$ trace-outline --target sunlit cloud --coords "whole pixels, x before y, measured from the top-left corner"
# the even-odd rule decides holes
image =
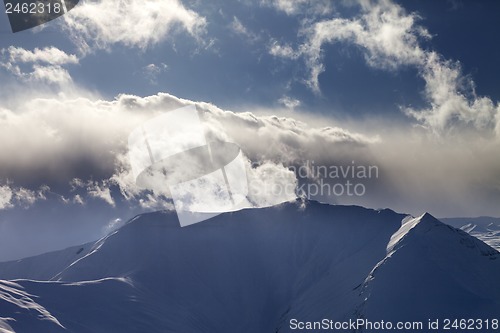
[[[12,208],[16,207],[20,207],[25,209],[29,208],[33,205],[38,201],[47,199],[46,194],[50,189],[48,186],[44,185],[35,190],[31,190],[23,187],[19,187],[13,186],[10,182],[6,182],[6,183],[0,186],[0,210]]]
[[[253,43],[259,40],[259,36],[253,32],[251,31],[245,26],[243,24],[236,16],[234,16],[232,21],[229,26],[230,29],[236,34],[244,38],[250,42]]]
[[[427,29],[419,24],[419,16],[414,13],[407,13],[401,6],[390,1],[386,0],[377,2],[359,1],[360,14],[352,18],[319,19],[314,23],[303,28],[299,35],[304,35],[304,42],[294,47],[273,41],[268,52],[274,56],[293,60],[302,58],[310,74],[306,81],[311,90],[319,94],[321,90],[319,78],[324,71],[325,45],[341,42],[359,47],[363,52],[367,65],[382,70],[396,71],[409,66],[417,68],[419,75],[425,82],[425,98],[429,105],[428,108],[418,109],[401,106],[402,111],[435,133],[440,134],[463,130],[464,127],[470,127],[481,132],[498,133],[500,127],[498,121],[500,109],[497,102],[485,96],[479,96],[475,93],[473,80],[462,73],[460,63],[446,59],[435,51],[424,48],[422,42],[430,39],[431,35]]]
[[[292,16],[302,14],[326,15],[331,13],[333,9],[332,1],[324,0],[262,0],[261,5],[265,6],[269,6],[273,7],[278,10]]]
[[[29,50],[19,47],[10,46],[12,47],[0,50],[1,57],[0,60],[0,66],[19,79],[26,82],[51,83],[49,84],[63,85],[71,82],[72,80],[68,70],[63,66],[79,64],[79,59],[76,55],[67,53],[55,47],[47,47],[42,49],[36,48],[33,50]]]
[[[135,0],[108,0],[104,1],[96,0],[83,1],[68,14],[64,16],[65,20],[64,26],[83,54],[96,49],[107,49],[113,44],[119,44],[143,49],[166,40],[171,35],[182,31],[201,42],[207,24],[206,19],[194,11],[185,7],[179,0],[149,0],[145,1]]]

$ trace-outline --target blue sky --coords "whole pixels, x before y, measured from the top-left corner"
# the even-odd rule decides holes
[[[137,125],[159,113],[197,102],[220,128],[241,147],[250,162],[263,167],[249,169],[254,183],[262,184],[286,181],[303,183],[311,180],[280,178],[284,170],[309,159],[328,165],[373,164],[380,168],[380,178],[367,183],[367,195],[362,197],[316,198],[328,202],[390,208],[418,215],[427,210],[437,216],[499,215],[500,180],[500,117],[498,81],[500,50],[497,15],[500,5],[497,1],[346,1],[270,0],[250,1],[142,0],[86,0],[64,16],[35,29],[12,34],[6,15],[0,15],[0,129],[0,224],[6,256],[16,257],[48,249],[48,243],[57,248],[97,238],[118,222],[140,212],[171,207],[171,203],[159,194],[141,192],[131,183],[126,154],[127,134]],[[59,212],[66,224],[58,229],[54,220]],[[37,240],[46,228],[60,231]],[[270,204],[272,197],[268,195],[254,200]],[[23,248],[18,236],[35,245]],[[53,243],[63,233],[67,241]],[[41,223],[32,220],[39,215]],[[74,221],[66,222],[73,213]]]
[[[201,43],[182,31],[144,48],[125,46],[117,42],[106,50],[97,50],[81,59],[79,65],[69,68],[74,81],[109,98],[121,93],[130,93],[143,96],[165,91],[184,98],[211,102],[223,108],[242,110],[253,105],[271,107],[277,106],[283,94],[300,100],[304,111],[354,117],[375,114],[383,114],[402,118],[397,105],[425,105],[421,93],[424,83],[417,77],[415,68],[402,68],[397,71],[374,69],[366,65],[361,51],[348,43],[341,42],[326,46],[324,51],[326,71],[320,75],[322,96],[315,94],[301,82],[305,74],[302,62],[277,59],[267,52],[273,40],[298,45],[302,40],[297,35],[305,15],[288,15],[272,6],[241,1],[228,3],[218,2],[185,4],[207,19]],[[499,4],[493,1],[465,2],[448,2],[418,1],[404,4],[409,11],[416,12],[421,16],[420,24],[428,29],[433,37],[425,46],[438,52],[448,59],[460,61],[465,73],[473,76],[478,93],[497,99],[499,95],[494,74],[498,72],[499,45],[495,41],[495,32],[498,24],[495,19]],[[3,32],[1,47],[15,45],[28,49],[52,45],[71,53],[78,51],[68,38],[68,33],[61,28],[59,22],[51,22],[40,32],[28,31],[11,35],[5,14],[0,23]],[[153,80],[144,73],[144,67],[150,64],[165,65],[165,69]],[[234,31],[235,18],[253,37]],[[339,12],[331,16],[357,12],[352,8],[345,8],[337,5]]]

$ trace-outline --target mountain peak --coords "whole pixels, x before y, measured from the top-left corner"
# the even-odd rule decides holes
[[[418,219],[419,219],[421,224],[427,224],[431,226],[445,225],[441,221],[429,213],[427,212],[423,213]]]
[[[425,220],[431,219],[435,219],[430,213],[426,212],[420,216],[421,221],[422,220],[427,219]]]
[[[91,330],[131,332],[139,331],[226,332],[228,327],[237,332],[287,331],[284,325],[292,318],[306,318],[313,321],[328,317],[338,321],[361,316],[369,319],[388,318],[405,306],[403,314],[413,313],[418,320],[437,315],[467,315],[455,299],[462,299],[473,307],[470,313],[479,316],[475,309],[497,313],[500,296],[497,286],[500,275],[500,262],[478,252],[473,238],[441,223],[428,213],[418,217],[405,217],[390,210],[376,210],[355,206],[331,205],[302,200],[260,209],[248,209],[223,214],[192,226],[181,228],[174,212],[158,212],[139,215],[113,233],[91,245],[72,248],[27,261],[0,265],[0,277],[9,271],[24,272],[28,265],[33,270],[49,263],[56,269],[62,266],[56,262],[77,258],[50,282],[17,280],[18,285],[54,314],[67,331],[80,332],[82,326]],[[29,330],[44,333],[59,332],[53,328],[40,330],[35,322]],[[14,306],[3,317],[20,318]],[[18,321],[8,321],[14,330],[23,331]],[[95,307],[89,306],[82,315],[81,304],[100,304]],[[387,253],[387,245],[393,243],[393,252]],[[453,309],[452,313],[440,313],[440,309]],[[241,313],[248,314],[248,319],[242,322]],[[5,301],[0,296],[0,307],[5,308]],[[411,294],[418,283],[419,294]],[[439,303],[439,309],[429,307]],[[111,318],[103,323],[102,317]],[[30,278],[25,275],[16,278]]]
[[[401,227],[392,236],[387,246],[387,254],[393,251],[400,246],[401,242],[412,233],[417,232],[427,232],[434,227],[442,223],[430,214],[427,212],[418,217],[414,217],[409,215],[403,219],[401,223]]]

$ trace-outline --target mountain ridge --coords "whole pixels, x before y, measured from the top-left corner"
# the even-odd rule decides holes
[[[394,320],[407,317],[414,320],[429,316],[425,297],[444,296],[438,303],[453,308],[458,315],[462,312],[452,305],[469,301],[485,313],[500,311],[500,296],[493,290],[500,278],[499,253],[466,233],[445,225],[427,213],[415,218],[386,209],[376,210],[355,206],[337,206],[299,200],[272,207],[228,213],[186,228],[178,226],[174,212],[157,212],[136,216],[123,226],[75,255],[76,248],[70,248],[76,259],[49,281],[16,280],[17,285],[36,298],[39,305],[55,316],[68,331],[77,332],[142,331],[237,332],[289,332],[288,321],[292,318],[314,321],[329,318],[336,320],[363,318]],[[431,281],[425,274],[433,275],[439,283],[439,289],[420,284],[420,296],[412,292],[411,284],[418,284],[419,279]],[[82,313],[72,299],[91,305]],[[479,270],[478,277],[460,271],[468,269]],[[410,303],[401,297],[410,293],[416,300]],[[0,280],[6,272],[6,265],[0,264]],[[37,332],[58,332],[41,327],[37,327]],[[16,329],[16,322],[8,321],[9,325]],[[108,319],[103,322],[102,311]]]

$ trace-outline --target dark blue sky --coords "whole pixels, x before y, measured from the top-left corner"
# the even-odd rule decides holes
[[[254,106],[275,107],[282,96],[286,95],[300,100],[304,111],[332,114],[338,117],[354,117],[370,115],[384,115],[403,118],[397,105],[423,106],[426,102],[421,94],[425,82],[417,76],[415,67],[402,68],[396,72],[371,68],[365,64],[362,52],[358,47],[341,42],[324,46],[325,71],[319,78],[322,95],[316,95],[301,82],[307,74],[302,59],[292,60],[275,58],[267,51],[272,40],[297,46],[302,40],[298,33],[307,15],[290,16],[269,6],[250,5],[243,2],[219,2],[208,4],[193,2],[190,7],[207,18],[207,32],[204,36],[205,45],[201,45],[184,31],[174,37],[143,49],[116,44],[107,50],[98,50],[81,59],[79,64],[69,69],[75,82],[108,98],[121,93],[130,93],[143,96],[165,91],[187,99],[208,101],[225,108],[241,110]],[[422,18],[419,23],[427,28],[434,37],[424,45],[440,53],[447,59],[460,61],[465,74],[470,74],[476,84],[477,93],[498,100],[500,96],[494,75],[500,71],[500,48],[497,15],[500,5],[497,1],[414,1],[400,3],[409,12],[417,12]],[[2,16],[0,26],[2,33],[0,47],[17,45],[27,49],[52,45],[68,51],[78,52],[54,21],[41,32],[26,31],[14,35],[9,33],[6,17]],[[153,82],[143,75],[142,68],[152,63],[169,66]],[[256,37],[252,40],[234,32],[230,27],[235,16]],[[339,8],[339,13],[357,12],[352,8]],[[212,39],[214,44],[207,46]]]

